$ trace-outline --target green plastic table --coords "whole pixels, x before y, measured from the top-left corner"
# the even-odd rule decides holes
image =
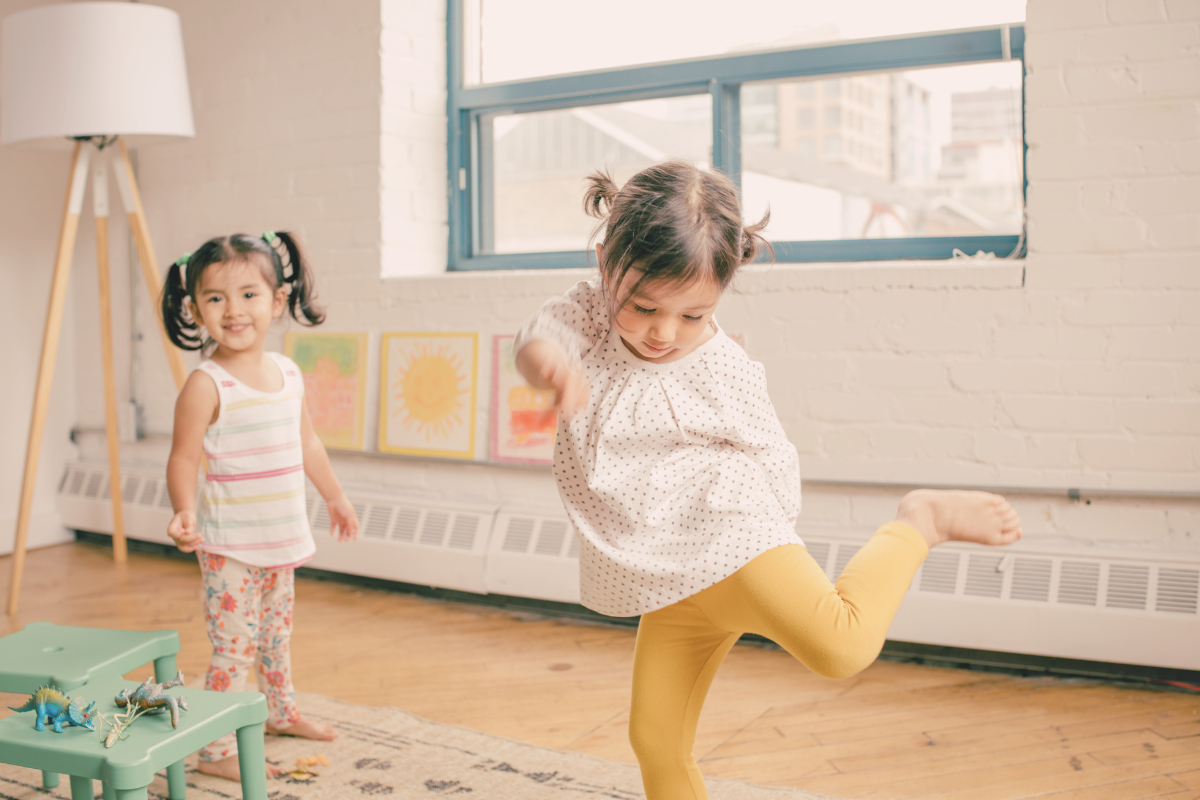
[[[67,693],[87,683],[92,675],[103,673],[126,673],[153,660],[156,681],[162,683],[174,677],[177,669],[176,656],[180,649],[179,635],[175,630],[135,631],[55,625],[49,622],[30,622],[20,631],[0,638],[0,691],[28,695],[43,685],[52,685]],[[181,762],[167,769],[171,800],[182,800],[186,796],[185,765]],[[53,788],[59,784],[58,773],[44,772],[43,786]]]
[[[0,721],[0,761],[8,764],[70,775],[72,800],[94,800],[92,780],[101,780],[106,800],[147,800],[147,789],[157,771],[179,762],[187,755],[229,733],[236,732],[243,800],[267,800],[263,728],[267,715],[266,697],[258,692],[226,693],[176,687],[166,690],[173,696],[186,696],[190,708],[180,711],[179,728],[172,728],[169,712],[141,716],[127,729],[128,737],[107,749],[99,739],[99,732],[67,725],[61,734],[50,729],[35,731],[33,713],[14,714]],[[97,675],[72,694],[97,703],[96,710],[108,717],[119,709],[112,700],[119,691],[140,685],[116,675]]]

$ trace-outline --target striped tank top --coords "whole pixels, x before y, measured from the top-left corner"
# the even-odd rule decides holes
[[[277,392],[262,392],[247,386],[215,362],[206,359],[196,368],[207,372],[218,388],[220,408],[218,418],[208,429],[202,442],[210,470],[202,484],[198,508],[198,528],[205,541],[200,549],[259,567],[298,567],[310,559],[316,550],[307,517],[301,434],[301,413],[304,390],[303,376],[292,360],[278,353],[267,352],[283,374],[284,386]]]

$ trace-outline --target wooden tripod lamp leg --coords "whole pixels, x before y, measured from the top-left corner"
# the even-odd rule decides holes
[[[8,614],[15,615],[18,609],[29,522],[31,513],[41,442],[49,403],[70,269],[88,171],[89,151],[77,143],[73,152],[68,190],[57,249],[29,434],[14,545],[14,557],[9,591]]]
[[[159,302],[162,286],[140,195],[124,140],[117,139],[122,161],[114,167],[118,186],[134,237],[147,289],[157,317],[161,315]],[[177,389],[181,390],[187,376],[181,353],[169,340],[160,319],[158,327]]]
[[[114,365],[113,339],[111,319],[111,295],[108,250],[108,190],[105,153],[101,150],[96,157],[93,176],[93,194],[99,280],[99,309],[105,397],[106,425],[113,532],[112,543],[115,562],[122,563],[127,561],[127,545],[124,531],[119,436]]]

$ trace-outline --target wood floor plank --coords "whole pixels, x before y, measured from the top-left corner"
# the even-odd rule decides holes
[[[1195,769],[1191,769],[1184,771],[1169,773],[1171,778],[1187,788],[1200,791],[1200,765]]]
[[[1165,797],[1174,797],[1180,793],[1179,784],[1163,775],[1154,777],[1105,785],[1048,794],[1039,796],[1039,800],[1140,800],[1144,798]]]
[[[1170,772],[1195,765],[1192,756],[1183,756],[1154,762],[1097,768],[1035,779],[1017,777],[1013,780],[978,786],[971,789],[932,793],[922,800],[1010,800],[1017,798],[1038,797],[1057,791],[1090,791],[1110,784],[1162,775],[1170,776]]]

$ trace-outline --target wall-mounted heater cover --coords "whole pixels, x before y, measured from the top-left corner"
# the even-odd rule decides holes
[[[972,649],[1193,670],[1200,670],[1200,558],[1078,548],[1043,548],[1027,541],[1001,551],[952,543],[935,549],[920,569],[888,635],[892,640]],[[315,493],[310,493],[309,512],[319,551],[309,565],[322,569],[436,587],[566,602],[579,602],[578,544],[562,509],[493,508],[485,505],[430,503],[399,494],[350,492],[363,527],[359,542],[340,543],[329,538],[327,510]],[[106,466],[73,462],[67,465],[58,493],[64,524],[75,529],[112,533]],[[129,537],[170,544],[165,532],[172,514],[161,471],[127,468],[122,489]],[[831,578],[835,578],[870,535],[801,528],[805,545]]]

